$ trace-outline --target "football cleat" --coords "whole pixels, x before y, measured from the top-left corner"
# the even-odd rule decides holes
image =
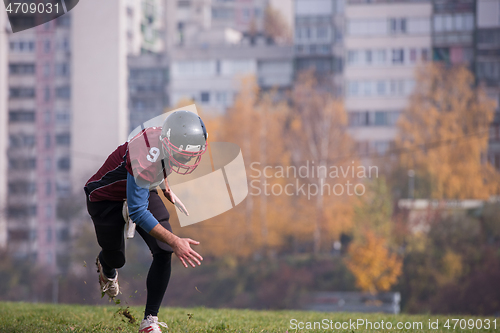
[[[160,333],[162,332],[159,326],[164,326],[162,327],[168,328],[167,324],[162,322],[159,322],[157,316],[148,315],[147,318],[142,321],[140,325],[139,332],[140,333]]]
[[[109,278],[103,273],[102,266],[100,262],[98,256],[96,260],[97,271],[99,274],[99,282],[102,294],[103,297],[105,293],[106,294],[111,298],[113,298],[117,296],[119,292],[118,276],[118,272],[116,272],[116,276],[113,278]]]

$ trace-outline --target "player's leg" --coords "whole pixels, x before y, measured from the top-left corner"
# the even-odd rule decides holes
[[[141,324],[141,328],[153,322],[153,326],[159,324],[163,324],[157,322],[157,316],[165,293],[169,282],[171,271],[171,258],[173,250],[168,244],[159,241],[150,235],[141,228],[137,226],[137,231],[145,241],[151,251],[153,258],[148,274],[146,282],[147,290],[147,300],[145,310],[144,320]],[[171,227],[169,223],[169,214],[163,202],[156,191],[151,191],[150,194],[148,209],[159,222],[162,226],[171,231]]]
[[[122,210],[123,202],[104,201],[102,202],[91,202],[87,200],[87,207],[93,221],[98,243],[102,249],[97,258],[96,263],[99,274],[99,280],[101,287],[101,291],[106,293],[111,297],[115,297],[119,292],[117,268],[121,268],[125,263],[125,246],[123,233],[124,221],[122,214]]]

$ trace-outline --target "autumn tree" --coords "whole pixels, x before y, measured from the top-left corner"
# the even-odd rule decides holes
[[[364,233],[362,242],[356,242],[350,245],[348,252],[348,257],[345,262],[348,268],[353,274],[356,280],[356,284],[361,290],[373,293],[377,292],[390,290],[391,286],[395,284],[401,272],[402,264],[402,260],[389,251],[385,239],[376,235],[373,231],[367,230]]]
[[[347,117],[341,101],[335,99],[328,91],[321,91],[312,73],[308,72],[300,76],[288,100],[280,97],[276,91],[261,91],[254,77],[245,77],[240,84],[240,90],[233,104],[221,118],[216,118],[217,140],[235,143],[241,147],[246,167],[249,184],[249,194],[243,202],[226,213],[187,229],[198,229],[204,253],[217,255],[225,252],[228,256],[247,257],[257,254],[268,256],[278,252],[296,249],[297,244],[313,245],[313,252],[330,251],[334,241],[338,240],[342,231],[350,228],[354,194],[347,191],[353,192],[354,181],[351,169],[357,167],[357,162],[345,157],[352,155],[353,143],[347,133]],[[332,177],[331,167],[342,167],[348,172],[342,175],[341,171]],[[295,172],[301,167],[306,168],[308,175],[302,177]],[[207,127],[210,133],[212,124],[208,122]],[[214,138],[209,135],[209,142]]]
[[[401,169],[414,169],[417,178],[429,178],[431,198],[444,199],[486,198],[498,191],[498,176],[491,165],[484,159],[488,145],[488,130],[493,117],[494,106],[481,89],[474,86],[474,76],[466,67],[456,67],[448,68],[440,64],[432,63],[418,70],[415,89],[407,109],[402,115],[398,124],[399,132],[396,142],[397,149],[402,152],[399,159]]]
[[[200,238],[204,253],[208,255],[218,255],[223,254],[234,257],[248,257],[255,254],[265,255],[278,250],[283,245],[290,230],[285,224],[291,219],[292,208],[288,196],[270,195],[265,193],[264,183],[273,184],[282,180],[274,179],[272,170],[276,165],[284,165],[289,164],[283,138],[287,114],[289,113],[287,103],[278,99],[275,91],[263,92],[258,86],[254,76],[243,77],[240,83],[240,90],[233,104],[222,117],[211,119],[206,123],[209,133],[216,129],[215,136],[209,135],[209,142],[222,141],[238,144],[241,149],[245,163],[249,185],[253,184],[253,188],[249,188],[249,194],[241,204],[227,212],[209,220],[186,228],[199,230]],[[268,177],[261,171],[268,166],[271,170],[267,172]]]
[[[297,167],[309,163],[317,170],[328,170],[302,180],[323,190],[325,183],[332,190],[330,193],[324,192],[315,196],[307,202],[302,203],[303,212],[306,212],[309,216],[303,216],[313,227],[313,253],[320,253],[324,241],[337,239],[342,231],[350,226],[352,218],[352,198],[345,192],[336,191],[337,195],[333,194],[335,185],[339,184],[344,190],[348,182],[353,183],[351,172],[339,177],[331,177],[330,171],[332,167],[354,167],[358,164],[353,158],[349,158],[354,150],[353,142],[347,132],[347,115],[342,102],[327,91],[321,91],[317,81],[312,71],[307,71],[300,74],[294,86],[291,99],[293,105],[289,132],[287,141],[290,146],[292,163]]]
[[[389,290],[396,282],[402,271],[402,259],[395,254],[395,244],[393,244],[393,221],[392,196],[384,178],[375,178],[366,184],[367,190],[365,194],[359,198],[354,210],[353,240],[348,249],[348,255],[345,259],[346,266],[355,277],[357,286],[364,291],[375,292]]]

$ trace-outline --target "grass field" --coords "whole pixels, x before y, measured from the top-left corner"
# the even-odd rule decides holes
[[[160,321],[166,322],[169,326],[168,332],[299,332],[399,332],[500,332],[500,318],[462,317],[458,316],[395,315],[347,313],[327,313],[296,311],[262,311],[196,308],[163,308],[159,316]],[[118,305],[108,306],[83,306],[0,302],[0,332],[16,333],[21,332],[45,333],[66,332],[137,332],[143,309],[138,307],[127,307]],[[316,321],[334,328],[307,329],[307,321],[313,326]],[[352,326],[349,322],[357,324],[357,320],[371,321],[373,330],[364,322],[360,327]],[[415,326],[408,329],[396,329],[398,323]],[[438,329],[429,329],[429,320],[434,324],[437,319]],[[377,324],[386,327],[391,323],[392,329],[376,329]],[[336,321],[338,328],[343,322],[346,329],[335,329]],[[304,329],[292,329],[300,325],[304,325]],[[444,327],[448,318],[450,327]],[[452,321],[453,318],[465,320]],[[478,330],[480,324],[484,327]],[[489,329],[483,328],[489,324]],[[420,322],[422,326],[416,326]]]

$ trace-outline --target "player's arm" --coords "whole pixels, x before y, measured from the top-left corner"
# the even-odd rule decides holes
[[[190,244],[197,245],[200,243],[188,238],[181,238],[175,235],[160,225],[156,219],[147,208],[148,208],[149,191],[148,187],[142,187],[137,184],[134,178],[131,174],[127,174],[127,199],[130,218],[140,227],[157,239],[170,245],[176,255],[181,261],[186,268],[188,262],[193,268],[196,262],[199,266],[203,258],[195,251],[191,249]]]

